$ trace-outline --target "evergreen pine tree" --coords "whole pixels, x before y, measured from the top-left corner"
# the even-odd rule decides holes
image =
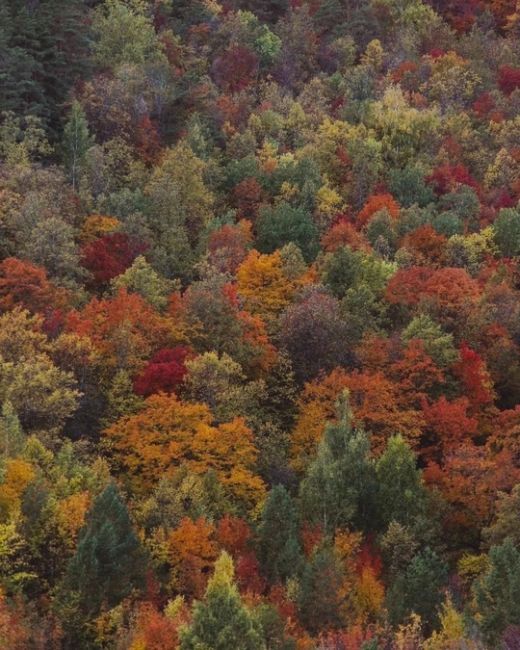
[[[284,581],[296,572],[301,561],[301,550],[298,538],[298,520],[297,513],[291,498],[283,486],[278,485],[271,490],[265,503],[258,531],[259,541],[258,553],[264,573],[271,582]]]
[[[113,607],[123,600],[133,589],[142,586],[144,573],[144,554],[140,543],[133,530],[126,506],[121,499],[114,484],[110,484],[95,500],[87,516],[87,520],[80,534],[76,551],[69,564],[63,585],[66,592],[76,593],[79,607],[87,616],[96,615],[104,605]]]
[[[520,551],[514,545],[511,539],[506,539],[503,545],[494,547],[490,550],[489,557],[491,566],[475,587],[476,602],[480,616],[482,630],[491,647],[498,647],[498,640],[502,632],[510,625],[520,626]]]
[[[443,600],[443,590],[446,584],[447,574],[447,566],[434,552],[427,548],[413,558],[405,570],[397,576],[387,594],[387,603],[390,621],[394,624],[401,623],[413,613],[418,614],[428,630],[437,623],[439,610]]]
[[[300,616],[306,628],[312,633],[317,633],[324,629],[337,628],[341,626],[341,608],[344,601],[341,591],[344,579],[344,572],[343,567],[333,548],[326,545],[315,551],[304,569],[300,584],[299,603]]]
[[[362,429],[352,429],[352,416],[348,402],[348,395],[345,391],[338,401],[337,408],[337,422],[327,426],[316,457],[309,467],[307,474],[301,485],[300,492],[302,508],[305,517],[317,524],[322,525],[324,530],[333,533],[336,528],[355,524],[360,527],[371,521],[371,512],[375,483],[374,468],[369,456],[370,446],[368,436]]]
[[[215,564],[215,572],[208,584],[204,601],[195,604],[193,618],[191,625],[181,633],[181,639],[180,650],[267,650],[259,626],[242,602],[236,586],[233,581],[234,573],[233,561],[227,553],[223,552]]]
[[[426,492],[422,482],[421,472],[416,466],[416,459],[414,454],[401,436],[395,436],[389,440],[385,451],[376,463],[376,472],[378,487],[377,509],[382,526],[385,530],[392,520],[405,525],[411,524],[414,518],[424,510],[425,504]]]
[[[87,150],[91,147],[94,141],[89,132],[88,123],[82,107],[78,101],[73,101],[68,119],[65,125],[63,133],[63,159],[69,174],[73,189],[76,190]]]

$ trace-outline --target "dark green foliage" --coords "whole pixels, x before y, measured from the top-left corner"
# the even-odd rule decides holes
[[[296,643],[294,639],[288,637],[285,633],[285,624],[282,618],[274,606],[266,604],[261,604],[254,612],[254,617],[261,627],[267,648],[270,650],[296,650]]]
[[[88,22],[86,18],[88,7],[80,0],[47,0],[43,2],[20,2],[16,0],[3,0],[0,12],[0,105],[0,111],[13,110],[19,115],[32,114],[43,118],[54,136],[59,126],[64,103],[71,86],[88,70],[87,46]]]
[[[361,253],[352,251],[349,247],[342,246],[333,253],[326,256],[323,266],[322,275],[323,283],[330,288],[333,294],[339,299],[343,298],[348,290],[354,286],[360,275]]]
[[[270,253],[293,241],[301,250],[306,261],[313,261],[319,249],[317,228],[308,212],[301,208],[292,207],[288,203],[282,202],[278,206],[261,210],[257,223],[258,239],[258,249],[264,253]]]
[[[316,550],[304,568],[300,583],[299,608],[302,621],[307,629],[312,633],[316,633],[321,629],[339,628],[341,624],[341,608],[343,601],[340,591],[344,577],[344,571],[342,565],[333,548],[325,544]]]
[[[520,210],[509,208],[507,209],[502,209],[494,223],[495,236],[495,240],[502,254],[507,257],[520,255]]]
[[[424,207],[435,200],[434,193],[430,186],[425,183],[423,174],[419,168],[415,167],[406,167],[403,169],[395,169],[390,172],[389,186],[389,190],[401,206],[406,208],[415,204],[420,207]]]
[[[114,484],[110,484],[95,500],[87,517],[86,523],[80,534],[76,553],[69,563],[63,584],[64,591],[77,594],[77,602],[80,610],[88,616],[99,612],[102,606],[114,607],[134,589],[142,587],[144,574],[144,554],[140,543],[133,530],[127,510]]]
[[[489,555],[491,565],[488,571],[475,585],[475,593],[478,609],[481,616],[481,627],[491,647],[495,647],[502,632],[510,625],[520,625],[520,552],[508,538],[503,545],[492,548]]]
[[[416,555],[403,572],[396,577],[387,594],[387,605],[390,619],[393,624],[401,623],[414,612],[420,616],[423,623],[429,630],[435,625],[438,619],[438,612],[443,599],[443,589],[446,585],[447,575],[447,565],[433,552],[428,548]]]
[[[446,211],[441,213],[433,219],[432,224],[433,227],[438,233],[449,237],[456,234],[462,234],[464,227],[463,223],[459,216],[454,212],[450,211]]]
[[[299,537],[297,511],[290,496],[282,485],[277,485],[271,490],[264,506],[258,530],[258,554],[264,574],[274,583],[285,580],[296,573],[301,561],[301,551]]]

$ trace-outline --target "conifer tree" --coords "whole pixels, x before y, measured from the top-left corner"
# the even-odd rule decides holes
[[[66,591],[75,593],[80,610],[87,615],[94,615],[99,612],[103,605],[114,607],[134,589],[143,586],[144,554],[140,543],[133,530],[126,506],[121,499],[116,486],[112,483],[96,498],[87,517],[85,525],[80,533],[76,552],[69,564],[63,585]]]
[[[300,615],[305,626],[310,632],[315,633],[320,630],[341,627],[341,607],[343,603],[341,588],[345,577],[342,565],[333,548],[325,545],[316,550],[304,569],[300,584],[299,603]]]
[[[365,525],[370,522],[371,496],[374,491],[374,468],[369,457],[370,446],[368,436],[362,429],[353,429],[351,412],[348,402],[348,395],[345,391],[337,402],[337,422],[327,426],[316,457],[310,466],[306,476],[301,485],[300,493],[303,513],[306,518],[322,526],[325,531],[333,532],[337,527],[346,527],[352,524]]]
[[[498,641],[501,633],[510,625],[520,626],[520,551],[514,545],[510,538],[505,540],[504,544],[492,548],[489,555],[491,566],[475,587],[475,594],[483,632],[491,647],[498,647]]]
[[[301,560],[301,551],[298,536],[298,524],[297,513],[290,496],[282,485],[277,485],[271,491],[265,503],[258,532],[259,538],[259,557],[265,574],[272,582],[283,581],[295,573]]]
[[[215,565],[215,572],[208,584],[204,601],[196,604],[191,625],[181,633],[181,639],[180,650],[245,650],[266,650],[258,624],[243,604],[234,581],[234,570],[232,558],[223,551]]]
[[[64,162],[69,174],[73,189],[76,190],[87,150],[93,145],[94,141],[90,134],[87,119],[82,107],[78,101],[73,101],[68,119],[64,127],[63,136],[63,154]]]
[[[416,466],[416,460],[413,452],[401,436],[395,436],[389,440],[385,451],[376,463],[376,473],[378,484],[378,492],[377,507],[383,528],[387,527],[393,520],[405,525],[411,524],[414,517],[419,515],[424,508],[426,492],[422,482],[421,472]]]

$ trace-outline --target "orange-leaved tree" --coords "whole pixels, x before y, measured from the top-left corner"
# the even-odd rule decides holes
[[[184,463],[193,473],[202,474],[212,470],[226,489],[247,508],[253,508],[263,497],[265,488],[261,479],[253,473],[253,468],[257,455],[251,431],[241,417],[214,427],[210,409],[204,404],[182,402],[176,396],[159,393],[148,398],[142,410],[135,415],[124,417],[105,430],[104,435],[115,461],[136,492],[145,492],[154,487],[162,476],[172,473]]]

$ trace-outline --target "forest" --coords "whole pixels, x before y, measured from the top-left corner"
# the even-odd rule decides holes
[[[519,650],[520,646],[520,1],[502,0],[0,0],[0,650]]]

